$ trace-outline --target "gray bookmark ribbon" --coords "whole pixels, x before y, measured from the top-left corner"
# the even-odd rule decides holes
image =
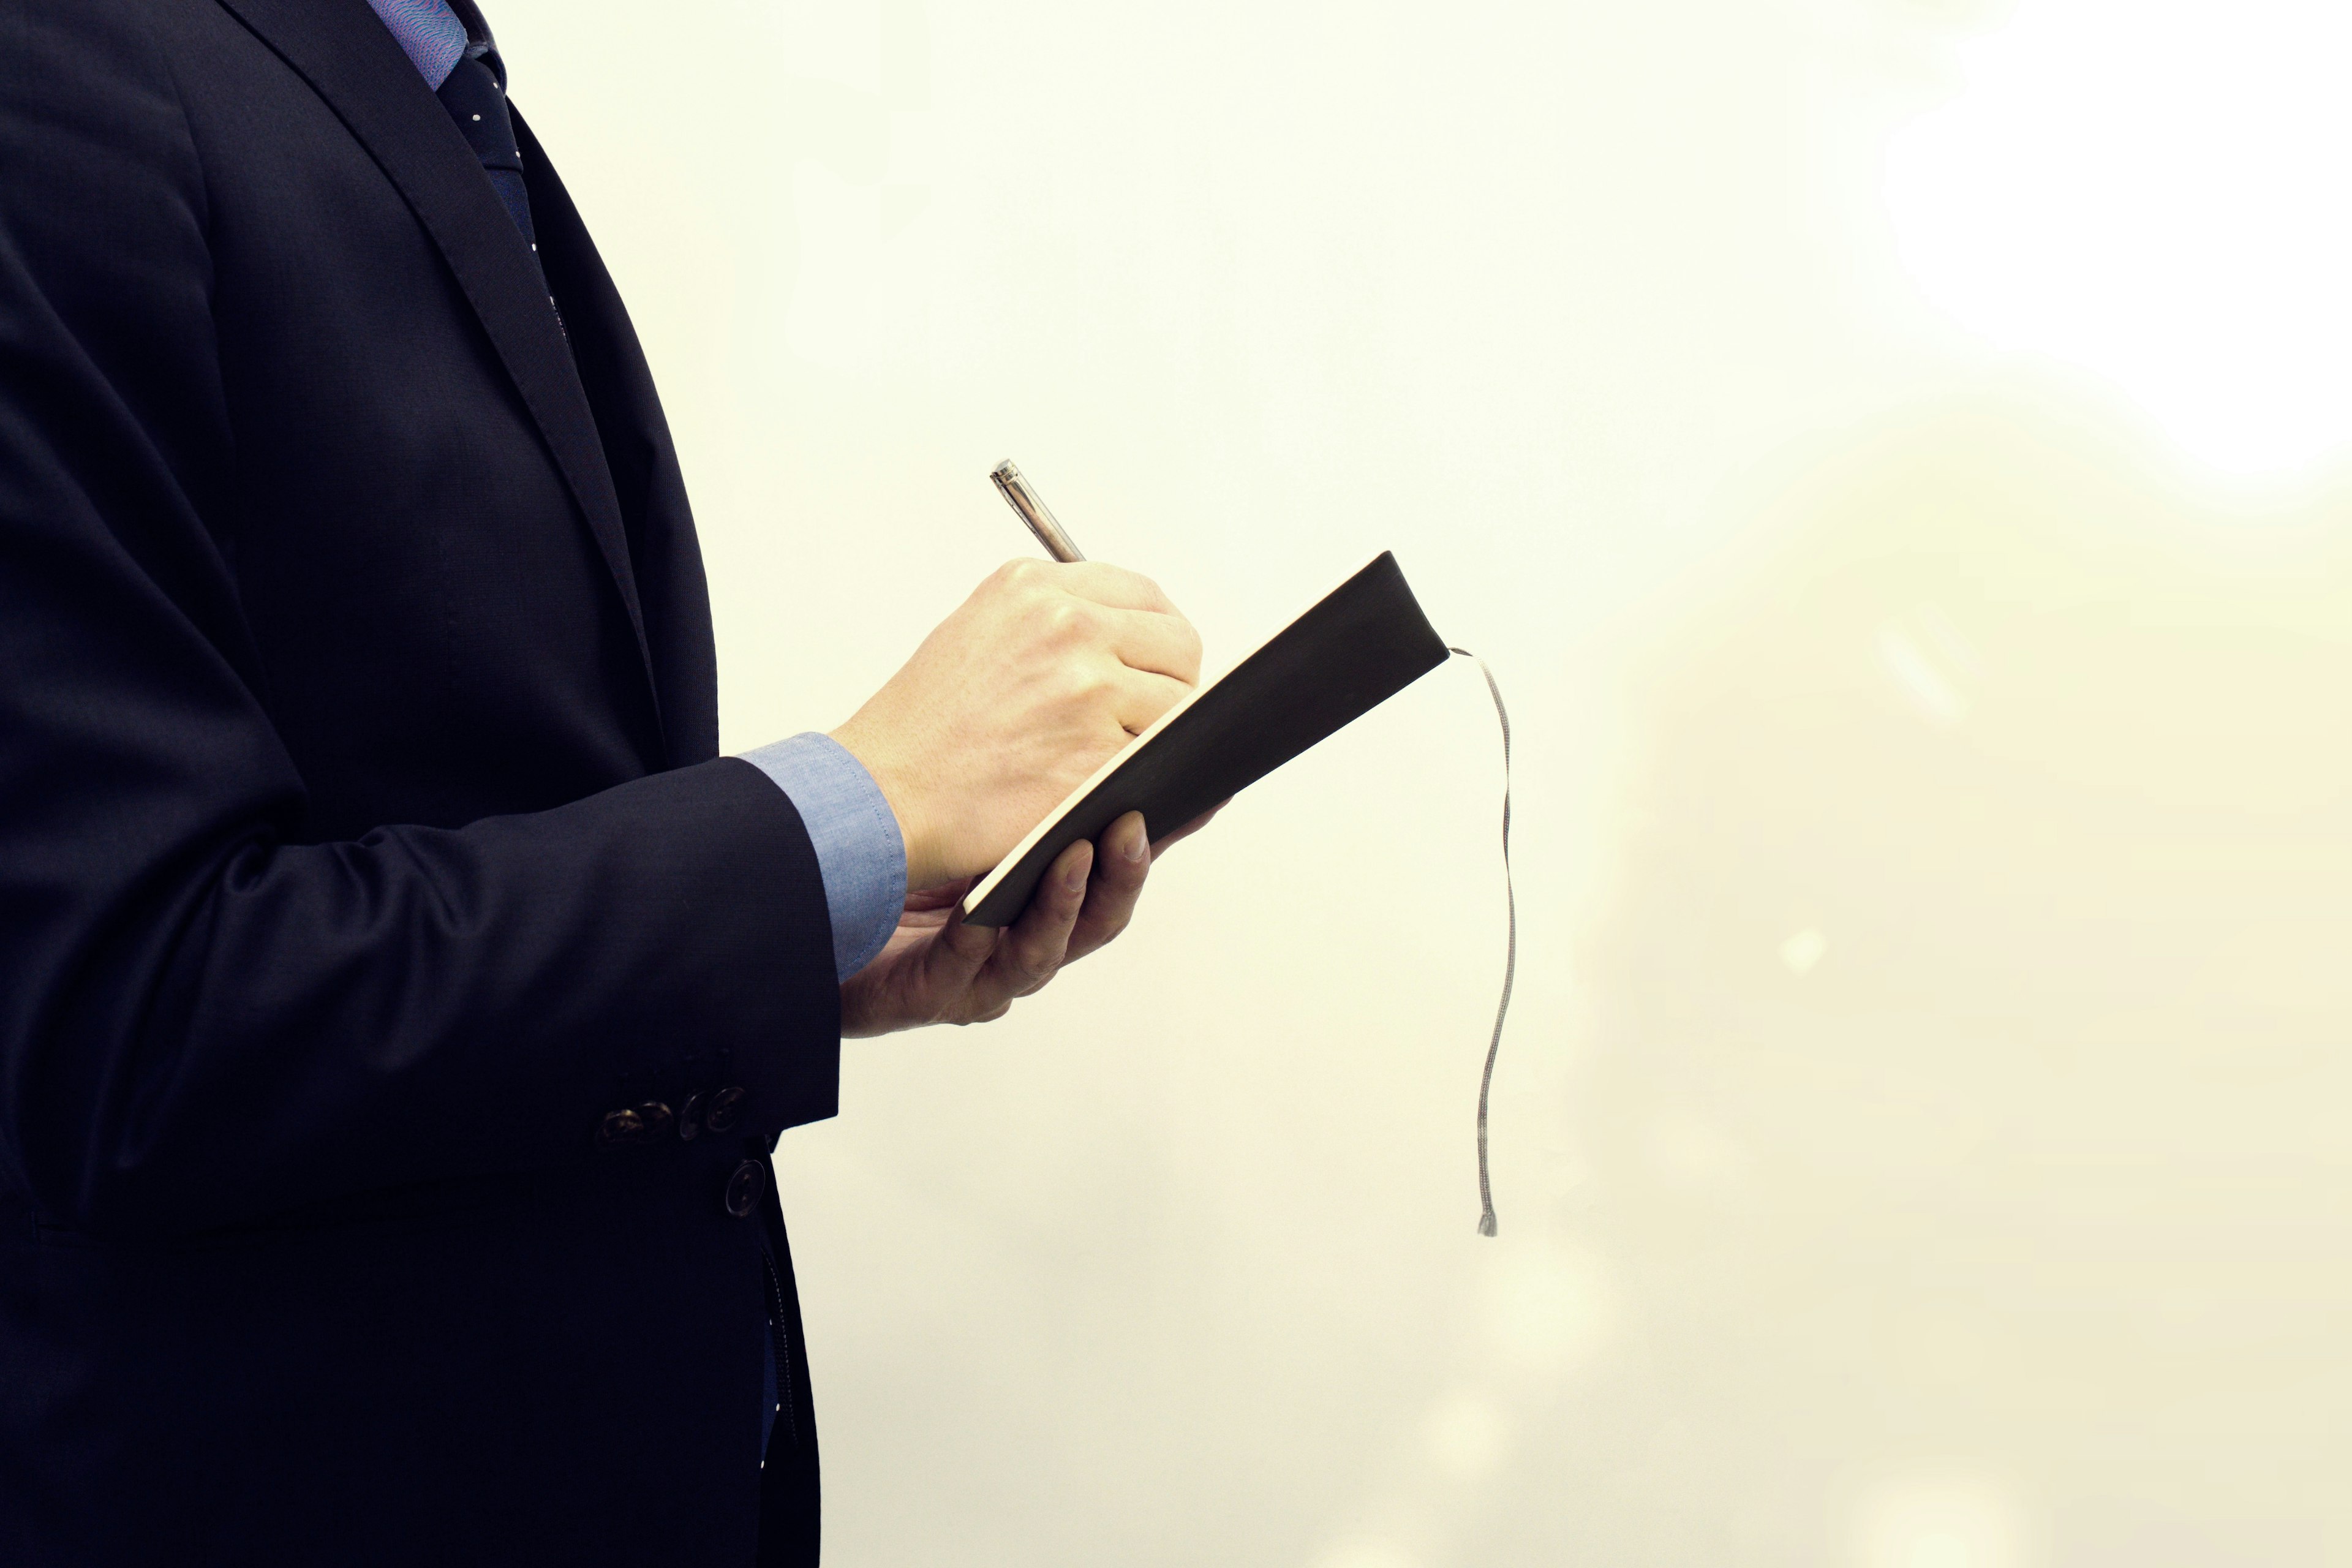
[[[1482,1078],[1477,1106],[1477,1167],[1482,1212],[1477,1226],[1479,1235],[1491,1237],[1498,1234],[1488,1170],[1488,1117],[1491,1085],[1515,979],[1516,963],[1516,905],[1509,852],[1511,803],[1510,785],[1510,724],[1497,683],[1484,660],[1466,649],[1450,646],[1449,652],[1472,658],[1483,674],[1498,717],[1503,742],[1504,787],[1501,823],[1501,843],[1508,918],[1506,972]]]

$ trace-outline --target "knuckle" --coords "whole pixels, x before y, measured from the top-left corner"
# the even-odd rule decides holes
[[[1107,670],[1088,665],[1072,670],[1066,689],[1066,711],[1072,720],[1090,728],[1108,715],[1116,715],[1120,710],[1118,687]]]
[[[1046,606],[1041,617],[1042,630],[1048,640],[1058,646],[1067,646],[1087,640],[1092,629],[1092,615],[1081,602],[1065,596],[1057,598]]]

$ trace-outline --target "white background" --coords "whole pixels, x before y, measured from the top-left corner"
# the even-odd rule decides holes
[[[1497,735],[1475,670],[1459,660],[1246,795],[1160,870],[1136,929],[996,1026],[848,1045],[839,1120],[787,1134],[780,1152],[824,1434],[829,1563],[1239,1565],[1813,1564],[1922,1568],[2350,1563],[2351,1062],[2347,431],[2342,26],[2318,5],[1763,0],[1598,4],[1070,5],[1049,0],[499,0],[515,97],[557,160],[635,315],[678,438],[712,575],[728,748],[838,722],[1024,535],[984,477],[1013,457],[1092,554],[1153,574],[1229,660],[1381,549],[1394,549],[1440,631],[1493,661],[1517,721],[1520,991],[1495,1090],[1497,1240],[1477,1238],[1471,1113],[1502,957]]]

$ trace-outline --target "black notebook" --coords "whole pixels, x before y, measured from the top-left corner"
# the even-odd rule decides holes
[[[1219,679],[1196,689],[1074,791],[967,895],[966,924],[1002,927],[1019,917],[1052,859],[1077,838],[1095,838],[1125,812],[1140,810],[1154,840],[1192,820],[1304,752],[1446,660],[1449,649],[1429,625],[1391,554],[1384,552]]]

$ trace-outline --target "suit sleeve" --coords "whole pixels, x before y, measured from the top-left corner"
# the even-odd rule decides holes
[[[210,314],[204,184],[166,63],[120,0],[31,0],[0,9],[0,1174],[55,1221],[107,1231],[203,1228],[392,1185],[590,1159],[604,1114],[692,1071],[746,1089],[746,1128],[764,1132],[834,1111],[839,1003],[821,871],[792,802],[747,763],[722,759],[630,783],[559,809],[445,830],[388,826],[349,843],[294,844],[304,785],[267,716],[233,574],[234,455]]]

